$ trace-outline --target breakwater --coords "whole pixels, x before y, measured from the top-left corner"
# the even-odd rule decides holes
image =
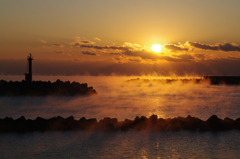
[[[205,76],[201,78],[182,78],[164,79],[143,79],[139,78],[127,80],[126,82],[141,82],[145,83],[154,82],[159,83],[170,84],[176,82],[189,83],[202,84],[206,83],[214,85],[240,85],[240,76]]]
[[[77,82],[73,82],[71,83],[68,81],[65,82],[58,80],[57,81],[52,83],[53,82],[47,81],[49,82],[43,81],[39,81],[27,82],[23,80],[22,82],[18,82],[18,81],[13,82],[11,81],[9,82],[2,80],[0,82],[0,96],[46,96],[50,95],[59,96],[65,96],[82,95],[86,95],[97,94],[97,93],[93,87],[88,87],[87,83],[85,83],[81,84]]]
[[[11,132],[17,132],[22,133],[26,132],[41,131],[41,132],[48,131],[78,131],[82,130],[87,131],[122,131],[135,130],[142,131],[140,130],[169,131],[180,131],[184,130],[195,131],[212,131],[235,130],[240,130],[240,117],[235,120],[229,118],[221,119],[214,115],[205,121],[195,117],[187,116],[186,118],[182,117],[164,119],[162,118],[158,118],[157,115],[153,115],[148,118],[144,116],[140,117],[137,116],[134,120],[126,119],[123,121],[119,121],[115,118],[111,118],[107,117],[99,121],[95,118],[87,119],[83,117],[76,121],[73,116],[66,118],[59,116],[48,119],[37,117],[35,120],[27,119],[23,116],[15,120],[10,117],[5,117],[4,119],[0,119],[0,133]]]

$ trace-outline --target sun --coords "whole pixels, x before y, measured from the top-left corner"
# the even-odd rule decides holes
[[[153,51],[158,53],[161,52],[161,45],[159,44],[153,44],[151,48],[152,50]]]

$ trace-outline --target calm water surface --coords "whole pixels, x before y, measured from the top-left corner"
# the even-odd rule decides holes
[[[0,135],[0,154],[1,158],[23,158],[27,159],[38,158],[100,158],[104,159],[121,158],[218,158],[240,158],[240,143],[239,145],[240,137],[240,131],[214,132],[190,132],[186,131],[176,132],[143,132],[135,131],[106,133],[98,132],[91,133],[78,131],[80,132],[49,132],[41,133],[37,132],[33,133],[19,134],[12,133]]]
[[[64,81],[77,81],[81,83],[87,83],[97,91],[99,95],[80,97],[0,97],[0,119],[8,116],[16,119],[23,115],[27,118],[34,119],[38,116],[45,118],[50,118],[56,116],[68,117],[72,115],[77,119],[82,117],[102,119],[105,117],[115,117],[119,120],[130,119],[143,115],[148,117],[153,114],[157,114],[160,117],[165,118],[181,116],[185,117],[189,115],[205,120],[214,114],[221,118],[229,117],[235,119],[240,117],[240,86],[217,86],[205,84],[200,85],[175,83],[176,84],[160,84],[152,82],[148,83],[129,83],[123,82],[129,79],[138,77],[98,77],[78,76],[70,77],[64,76],[60,77],[54,76],[36,76],[34,80],[56,81],[58,78]],[[146,132],[131,131],[127,132],[115,132],[111,133],[93,132],[56,132],[16,134],[14,133],[0,134],[0,158],[240,158],[240,131],[215,132],[190,132],[186,131],[178,132]],[[17,80],[21,81],[24,78],[20,76],[6,76],[1,79],[12,80]]]

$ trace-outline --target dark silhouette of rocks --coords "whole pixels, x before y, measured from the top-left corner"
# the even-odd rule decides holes
[[[102,131],[106,132],[113,131],[122,131],[135,130],[140,131],[144,130],[153,131],[181,131],[185,130],[192,131],[219,131],[236,130],[240,130],[240,118],[235,120],[228,118],[223,119],[225,120],[219,119],[216,115],[212,115],[208,120],[204,121],[195,117],[187,116],[186,118],[182,117],[164,119],[162,118],[158,118],[157,115],[153,115],[148,118],[144,116],[140,117],[137,116],[134,120],[125,119],[124,121],[119,121],[115,118],[111,118],[107,117],[103,119],[98,122],[95,118],[87,119],[84,117],[76,121],[73,116],[71,116],[65,119],[63,117],[59,116],[48,119],[37,117],[35,120],[27,119],[23,116],[15,120],[10,117],[5,117],[4,119],[0,119],[0,133],[13,132],[21,133],[37,131],[43,132],[48,131]]]
[[[205,81],[206,80],[209,80],[211,84],[215,84],[217,85],[221,84],[232,85],[239,85],[240,83],[240,76],[204,76]]]
[[[57,81],[52,83],[49,80],[48,82],[44,81],[37,81],[27,82],[23,80],[22,82],[17,82],[19,81],[11,82],[13,81],[8,82],[3,80],[0,81],[0,96],[45,96],[50,95],[63,96],[84,95],[97,94],[97,92],[92,88],[94,87],[88,87],[87,83],[79,84],[81,83],[75,82],[70,83],[69,81],[63,82],[58,79]]]
[[[139,78],[127,80],[126,82],[141,82],[146,83],[153,82],[170,84],[175,82],[179,82],[179,81],[183,83],[193,83],[198,84],[209,83],[215,85],[220,85],[224,84],[229,85],[240,85],[240,76],[204,76],[203,78],[199,78],[183,79],[150,79],[152,80],[146,79],[141,79]]]

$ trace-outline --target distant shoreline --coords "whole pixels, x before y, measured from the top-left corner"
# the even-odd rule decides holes
[[[240,76],[205,76],[202,78],[185,78],[177,79],[179,78],[165,79],[143,79],[139,78],[127,80],[126,82],[142,82],[146,83],[151,82],[163,83],[170,84],[175,82],[190,83],[198,84],[202,84],[206,83],[214,85],[240,85]]]

